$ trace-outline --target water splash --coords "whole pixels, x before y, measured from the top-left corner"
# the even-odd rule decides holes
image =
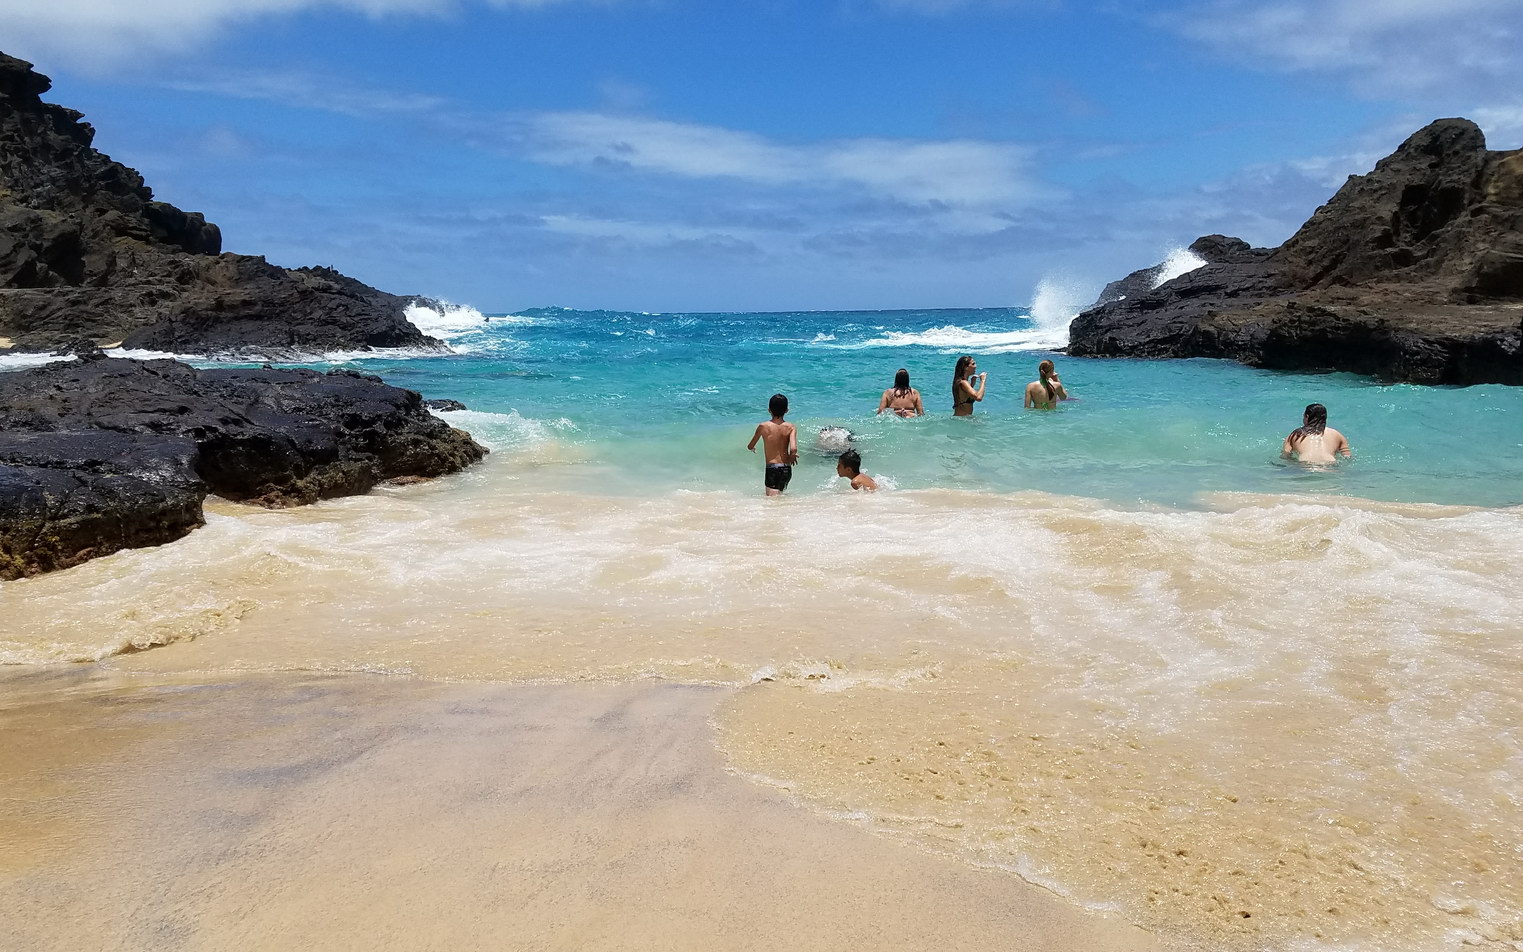
[[[1165,259],[1156,270],[1152,286],[1155,289],[1172,280],[1206,265],[1207,261],[1186,248],[1176,248],[1171,250]]]

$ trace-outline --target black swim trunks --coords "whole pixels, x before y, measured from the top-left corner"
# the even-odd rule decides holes
[[[767,463],[765,471],[764,482],[765,488],[780,491],[784,491],[791,479],[792,472],[791,465],[783,464]]]

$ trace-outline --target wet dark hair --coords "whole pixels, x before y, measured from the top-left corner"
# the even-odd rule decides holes
[[[904,368],[900,368],[895,374],[893,389],[896,394],[900,396],[907,395],[910,390],[910,378],[908,370]]]
[[[786,414],[789,406],[787,397],[782,394],[774,394],[769,400],[768,408],[770,413],[774,416],[782,416]]]
[[[973,357],[969,355],[965,355],[958,358],[954,370],[954,374],[952,384],[952,389],[954,408],[958,403],[960,395],[957,386],[958,382],[965,379],[967,375],[967,369],[974,361]]]
[[[1319,403],[1312,403],[1306,407],[1303,416],[1303,425],[1291,433],[1290,443],[1297,443],[1309,436],[1321,435],[1325,431],[1327,420],[1327,410],[1325,406]]]
[[[854,476],[861,473],[861,461],[860,454],[855,450],[846,450],[839,458],[839,463],[851,471]]]

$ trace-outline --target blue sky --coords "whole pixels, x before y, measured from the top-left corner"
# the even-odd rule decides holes
[[[1463,114],[1481,121],[1495,149],[1523,146],[1523,3],[1518,0],[730,0],[0,0],[1,49],[33,61],[56,82],[50,98],[87,112],[102,150],[142,171],[159,196],[220,223],[228,250],[263,254],[281,265],[329,264],[389,291],[428,293],[498,312],[541,305],[657,310],[1025,305],[1044,276],[1090,290],[1205,233],[1227,232],[1260,244],[1283,241],[1348,174],[1362,171],[1429,119]]]

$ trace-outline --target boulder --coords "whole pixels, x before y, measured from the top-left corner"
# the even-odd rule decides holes
[[[201,525],[201,503],[207,493],[268,506],[288,506],[367,491],[383,482],[411,477],[430,478],[453,473],[485,457],[486,449],[426,411],[419,393],[386,385],[377,378],[347,370],[198,369],[170,360],[138,361],[98,356],[0,376],[0,579],[65,567],[124,548],[168,542]]]

